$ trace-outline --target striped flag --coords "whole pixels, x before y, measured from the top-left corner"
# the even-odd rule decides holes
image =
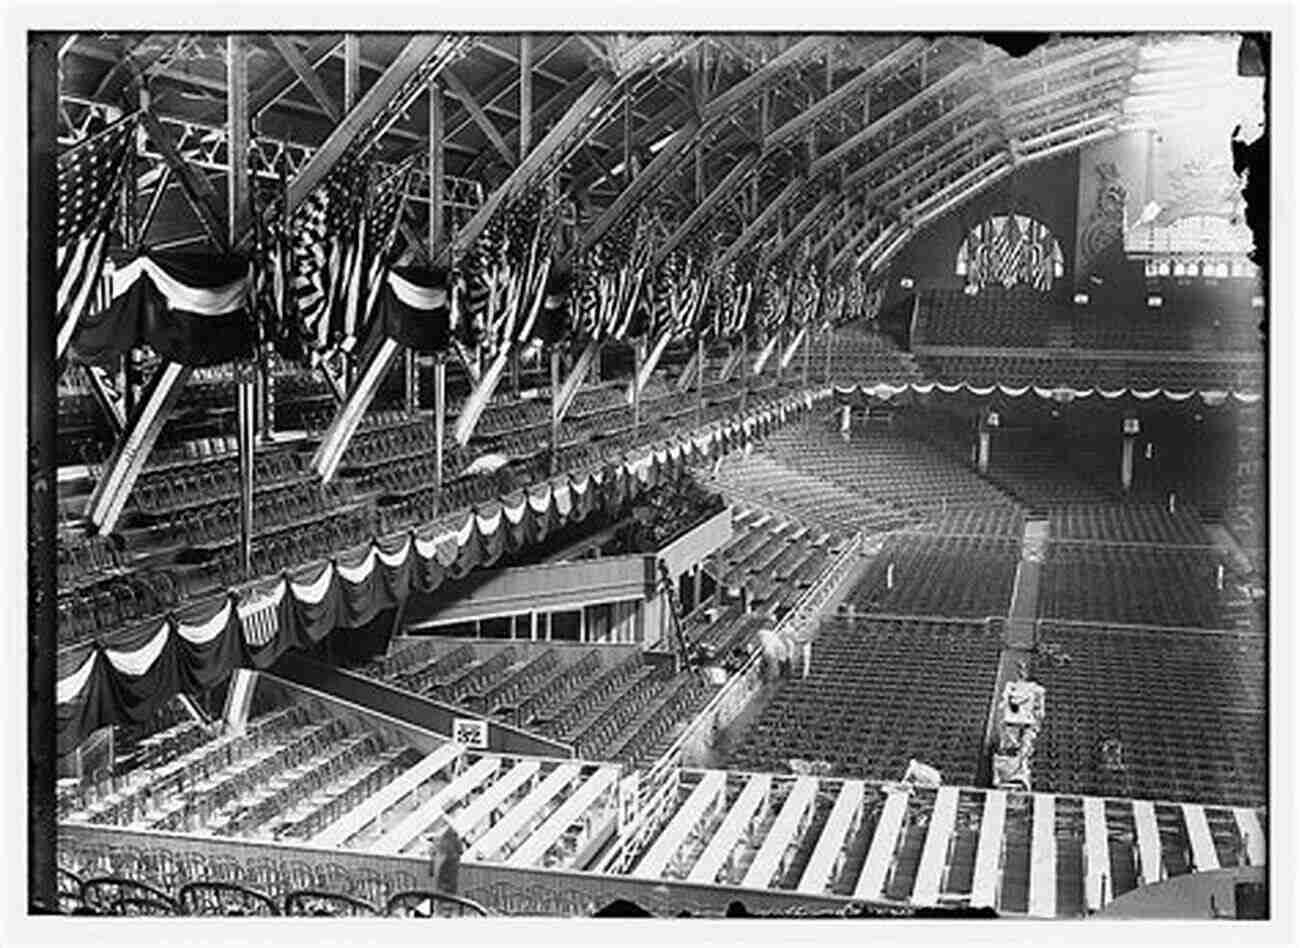
[[[997,282],[1008,288],[1017,282],[1019,270],[1018,261],[1019,231],[1013,214],[1006,217],[995,219],[994,226],[997,232],[994,244],[992,281]]]
[[[346,317],[349,298],[355,287],[359,287],[366,188],[369,164],[363,159],[346,156],[321,185],[316,188],[294,215],[291,225],[290,289],[293,307],[300,319],[305,336],[319,356],[341,343],[347,335]]]
[[[103,306],[106,287],[103,274],[113,222],[113,215],[123,183],[129,173],[138,115],[133,113],[59,156],[58,187],[57,254],[58,289],[56,297],[58,326],[55,358],[63,356],[82,316]]]

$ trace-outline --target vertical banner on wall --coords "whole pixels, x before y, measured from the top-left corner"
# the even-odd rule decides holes
[[[1087,285],[1107,261],[1123,255],[1123,240],[1126,221],[1137,210],[1132,206],[1142,198],[1146,144],[1146,132],[1133,132],[1091,145],[1081,153],[1079,165],[1078,205],[1074,271],[1076,287]]]

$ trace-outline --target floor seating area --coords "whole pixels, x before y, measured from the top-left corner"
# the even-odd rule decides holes
[[[1158,544],[1165,546],[1208,546],[1210,540],[1200,519],[1186,509],[1178,508],[1172,513],[1166,507],[1152,504],[1079,504],[1065,503],[1052,509],[1049,518],[1051,536],[1062,541],[1089,541]]]
[[[1048,713],[1034,755],[1034,787],[1043,790],[1164,799],[1189,799],[1232,805],[1262,804],[1266,797],[1266,674],[1264,641],[1258,637],[1219,634],[1135,632],[1112,628],[1045,624],[1041,628],[1039,652],[1032,663],[1032,677],[1047,688]],[[1104,739],[1121,742],[1123,770],[1111,768],[1099,748]]]
[[[787,773],[791,758],[830,762],[832,775],[900,779],[910,759],[916,758],[938,768],[946,781],[972,783],[977,779],[985,727],[1001,644],[998,634],[984,623],[891,619],[837,618],[824,622],[814,645],[810,676],[783,681],[739,741],[728,763],[733,768]]]
[[[1082,542],[1054,541],[1049,545],[1043,568],[1039,605],[1039,617],[1095,622],[1176,627],[1228,628],[1227,608],[1234,595],[1230,568],[1214,550]],[[1218,590],[1218,566],[1224,565],[1224,589]]]
[[[891,534],[845,601],[857,611],[882,614],[981,618],[1006,614],[1010,604],[1020,554],[1020,540],[995,536],[953,536],[912,533]]]

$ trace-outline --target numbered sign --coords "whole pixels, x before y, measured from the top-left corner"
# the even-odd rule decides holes
[[[452,740],[471,748],[482,749],[487,749],[489,745],[488,738],[488,722],[482,720],[457,718],[453,720]]]

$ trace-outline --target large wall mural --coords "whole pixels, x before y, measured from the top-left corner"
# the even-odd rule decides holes
[[[1080,229],[1076,243],[1076,282],[1080,281],[1087,275],[1093,274],[1102,260],[1109,254],[1116,253],[1122,248],[1129,190],[1120,171],[1120,162],[1103,158],[1090,161],[1086,160],[1081,164],[1080,201],[1079,217]]]

